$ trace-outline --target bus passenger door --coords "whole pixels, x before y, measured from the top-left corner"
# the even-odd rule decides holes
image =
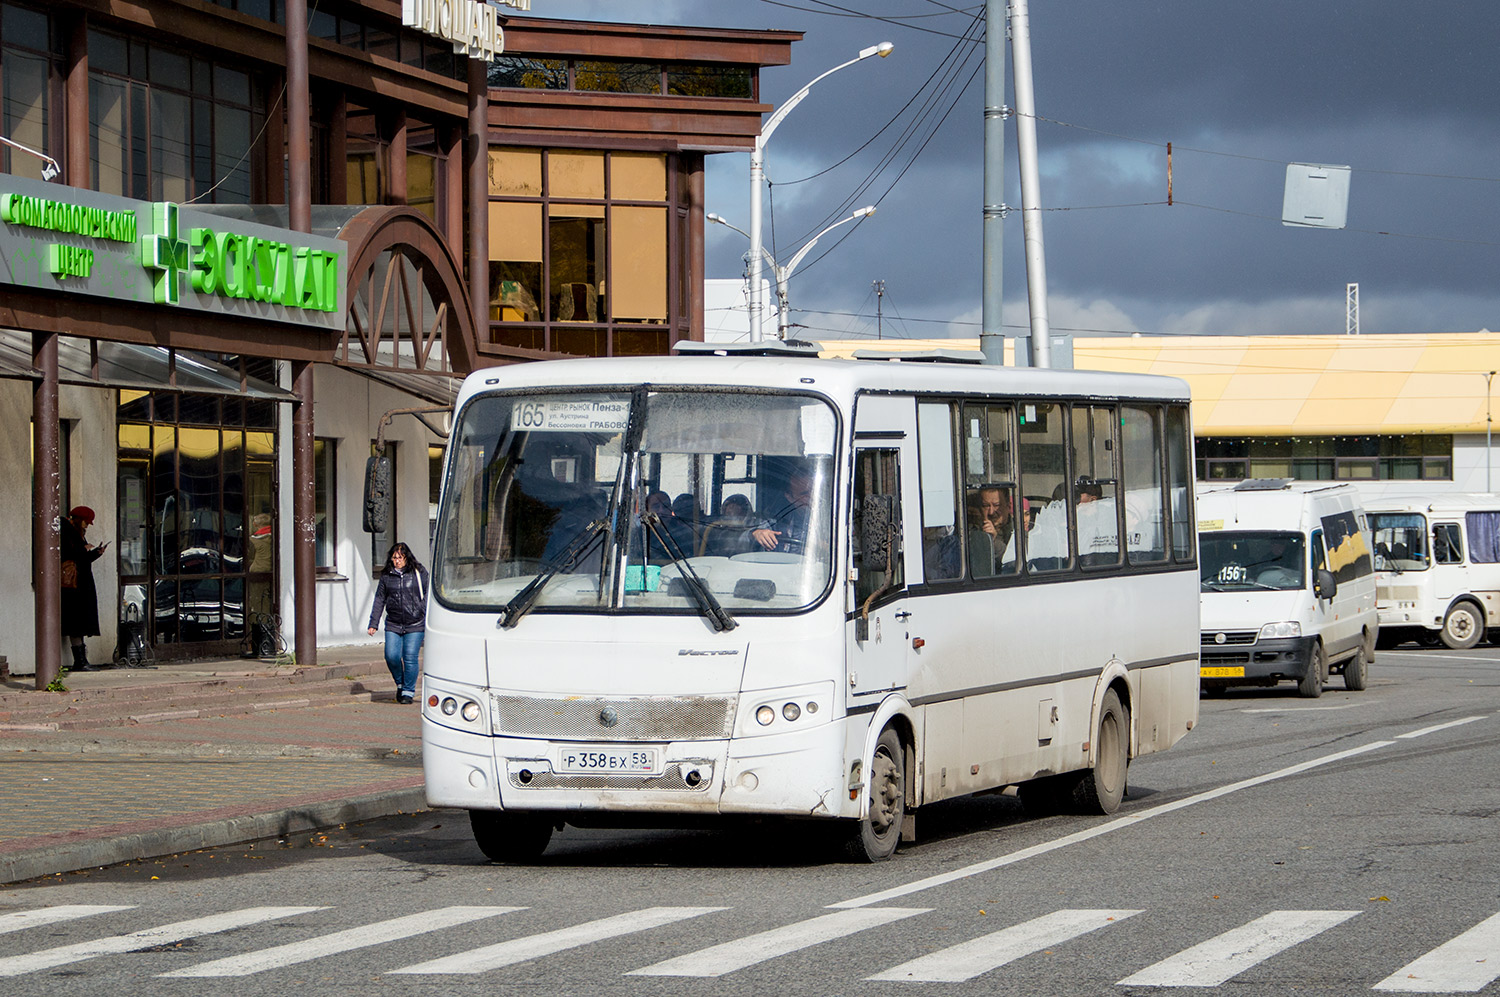
[[[907,556],[911,531],[907,519],[917,513],[916,503],[903,500],[902,479],[916,480],[914,411],[909,399],[862,398],[860,415],[865,417],[867,407],[905,404],[890,415],[905,415],[892,430],[883,418],[880,433],[857,432],[850,527],[851,547],[851,576],[847,584],[847,672],[851,707],[879,702],[885,693],[905,688],[914,630],[907,589]],[[862,418],[856,424],[862,428],[867,422]],[[859,436],[866,435],[868,443],[861,443]]]

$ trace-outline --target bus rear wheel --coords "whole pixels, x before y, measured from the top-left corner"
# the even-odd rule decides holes
[[[887,859],[894,853],[899,842],[905,813],[906,787],[904,765],[904,753],[899,737],[893,729],[885,728],[876,745],[867,782],[868,800],[868,815],[858,820],[845,842],[845,852],[850,861],[871,863]]]
[[[553,821],[550,815],[486,810],[469,810],[471,826],[477,844],[484,855],[492,861],[512,864],[529,862],[539,858],[548,845],[553,829]]]
[[[1125,794],[1127,777],[1130,723],[1129,712],[1114,689],[1108,689],[1101,703],[1095,746],[1095,765],[1082,775],[1074,792],[1074,801],[1082,813],[1113,814],[1118,810]]]

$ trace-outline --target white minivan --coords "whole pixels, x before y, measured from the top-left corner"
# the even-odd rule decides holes
[[[1201,593],[1201,686],[1212,694],[1233,685],[1273,685],[1282,680],[1296,681],[1301,696],[1318,697],[1330,674],[1341,674],[1347,690],[1364,690],[1373,661],[1379,627],[1372,550],[1366,517],[1354,485],[1251,478],[1231,485],[1198,485],[1197,496]]]

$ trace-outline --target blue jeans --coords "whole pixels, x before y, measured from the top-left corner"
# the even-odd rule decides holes
[[[384,655],[388,667],[397,685],[400,694],[415,695],[415,687],[419,670],[418,657],[425,635],[425,631],[410,632],[403,635],[386,630]]]

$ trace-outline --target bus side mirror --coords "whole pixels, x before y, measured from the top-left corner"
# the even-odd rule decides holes
[[[391,462],[389,456],[370,456],[366,464],[362,523],[364,531],[373,534],[388,532],[391,488]]]
[[[1321,599],[1331,599],[1337,594],[1337,583],[1333,574],[1326,569],[1317,569],[1315,576],[1315,595]]]

